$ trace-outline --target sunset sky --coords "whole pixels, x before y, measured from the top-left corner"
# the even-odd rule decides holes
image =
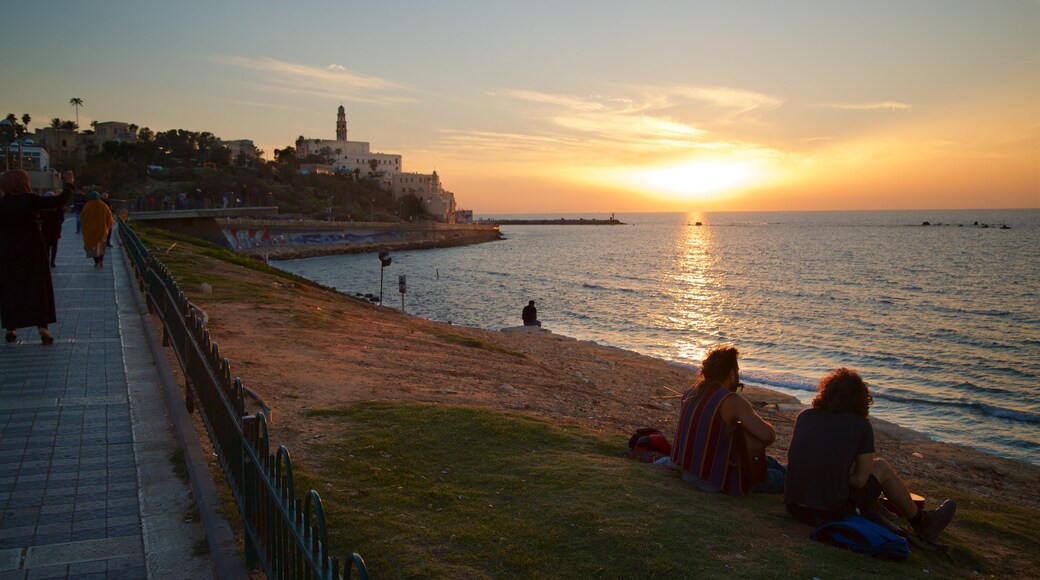
[[[81,97],[80,122],[124,120],[159,131],[178,128],[211,132],[224,139],[251,139],[268,153],[294,143],[297,136],[334,139],[336,107],[346,106],[350,140],[371,142],[372,151],[402,154],[405,171],[438,172],[461,206],[488,213],[1040,207],[1040,0],[821,0],[708,2],[693,0],[628,2],[567,0],[403,2],[308,1],[303,3],[187,0],[175,2],[43,0],[4,4],[0,113],[32,114],[30,129],[47,125],[52,117],[76,118],[68,99]]]

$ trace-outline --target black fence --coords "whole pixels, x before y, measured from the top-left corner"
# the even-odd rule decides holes
[[[217,344],[211,341],[204,313],[189,303],[164,265],[147,250],[138,236],[120,219],[120,235],[134,268],[139,288],[145,295],[150,312],[157,314],[162,321],[164,345],[172,347],[186,380],[186,404],[189,410],[198,409],[244,522],[247,566],[260,568],[272,579],[309,578],[327,580],[349,579],[355,569],[363,580],[369,577],[361,555],[353,553],[345,566],[329,555],[325,518],[319,493],[311,489],[302,499],[296,497],[290,453],[283,444],[272,454],[265,413],[247,414],[242,383],[232,376],[228,359],[221,356]]]

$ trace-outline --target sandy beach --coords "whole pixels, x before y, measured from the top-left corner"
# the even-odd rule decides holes
[[[210,295],[191,287],[184,288],[192,300],[208,313],[210,332],[244,384],[258,392],[273,409],[272,438],[290,447],[297,461],[307,461],[307,442],[321,435],[302,417],[307,410],[332,408],[363,400],[417,401],[504,409],[627,436],[640,426],[658,427],[671,438],[678,412],[678,395],[697,378],[692,370],[625,350],[571,339],[546,331],[473,329],[428,321],[325,290],[251,272],[269,296],[253,304],[223,297],[218,283]],[[1040,467],[979,452],[967,447],[933,441],[924,435],[874,419],[879,454],[889,459],[917,490],[942,489],[954,496],[960,491],[1040,510]],[[761,414],[778,428],[778,440],[769,453],[784,462],[794,419],[801,406],[790,396],[748,386],[744,395],[755,404]],[[215,259],[206,269],[217,277],[233,266]],[[928,503],[945,499],[931,496]]]

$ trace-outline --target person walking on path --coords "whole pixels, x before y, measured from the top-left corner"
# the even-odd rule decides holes
[[[109,210],[113,212],[114,216],[114,212],[112,209],[112,204],[109,198],[109,194],[106,190],[106,192],[102,192],[100,199],[104,203],[108,206]],[[110,226],[105,242],[105,246],[109,248],[113,247],[111,243],[112,228]]]
[[[88,200],[86,194],[81,190],[77,188],[73,201],[73,212],[76,217],[76,234],[81,233],[81,213]]]
[[[62,226],[65,218],[65,206],[55,208],[41,208],[39,212],[41,231],[49,252],[50,265],[52,268],[56,267],[56,256],[58,248],[58,242],[61,237]],[[44,197],[53,197],[56,195],[53,191],[49,191],[44,194]]]
[[[524,326],[536,326],[540,328],[541,324],[537,317],[537,310],[535,306],[535,302],[532,300],[522,309],[522,318]]]
[[[114,223],[114,219],[111,211],[101,199],[96,191],[92,191],[88,196],[88,202],[84,207],[81,215],[82,219],[82,232],[83,246],[88,258],[93,258],[96,268],[103,268],[106,238]]]
[[[48,325],[56,321],[55,302],[46,246],[38,224],[38,215],[41,210],[64,207],[72,196],[74,176],[70,170],[62,176],[65,183],[62,194],[56,197],[43,197],[33,194],[27,173],[22,170],[13,170],[0,175],[0,189],[4,194],[0,199],[0,324],[5,330],[5,341],[11,343],[17,340],[16,329],[36,325],[43,345],[53,344],[54,339],[48,330]]]

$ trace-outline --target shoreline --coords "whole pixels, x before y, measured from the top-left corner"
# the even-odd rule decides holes
[[[900,424],[871,414],[869,419],[877,432],[901,441],[925,441],[968,448],[980,453],[1002,460],[1017,462],[1040,470],[1040,466],[1019,458],[1004,456],[956,442],[937,439],[916,428]],[[801,402],[796,396],[778,389],[774,386],[745,379],[745,389],[751,389],[756,392],[756,399],[770,405],[775,405],[779,412],[796,415],[802,410],[809,408],[810,404]],[[646,357],[693,372],[699,372],[695,365],[644,354],[629,348],[602,344],[592,340],[582,339],[554,333],[548,329],[541,329],[541,332],[551,335],[557,340],[583,342],[597,349],[612,350],[636,356]],[[524,327],[508,327],[497,332],[508,332],[527,329]],[[468,327],[477,330],[484,330],[474,327]]]
[[[678,396],[697,379],[694,370],[626,349],[539,331],[487,330],[431,321],[394,309],[380,307],[342,293],[293,282],[202,256],[198,266],[212,288],[208,294],[196,287],[183,289],[209,316],[208,330],[245,385],[259,393],[274,411],[277,438],[305,462],[308,455],[307,442],[322,435],[313,423],[300,419],[313,409],[332,409],[363,400],[430,403],[482,407],[519,413],[626,437],[640,427],[656,427],[672,439],[678,414]],[[1040,467],[957,444],[934,441],[920,433],[875,418],[877,451],[910,481],[914,491],[934,500],[961,490],[1000,502],[1011,501],[1040,513]],[[801,405],[794,396],[751,385],[743,392],[765,419],[777,427],[778,437],[769,454],[785,462],[794,417]],[[251,289],[245,296],[234,285],[247,283]],[[180,245],[173,252],[192,251]]]

